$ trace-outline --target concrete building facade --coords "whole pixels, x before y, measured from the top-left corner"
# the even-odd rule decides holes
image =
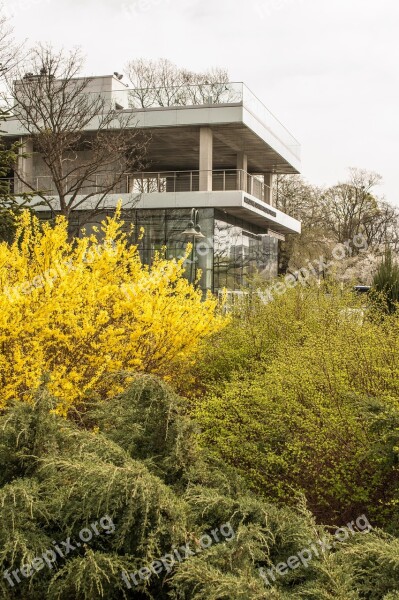
[[[199,236],[193,236],[194,248],[187,267],[187,275],[194,278],[201,268],[201,287],[216,292],[225,287],[231,290],[239,290],[255,272],[269,278],[277,275],[278,240],[288,233],[300,233],[301,223],[276,208],[273,196],[273,178],[280,173],[298,173],[300,168],[300,145],[285,128],[248,89],[243,83],[229,83],[218,86],[188,86],[169,95],[167,104],[162,100],[159,90],[154,90],[143,107],[135,93],[114,76],[94,77],[87,88],[87,93],[101,94],[115,110],[134,113],[135,127],[148,133],[150,137],[147,160],[149,168],[139,173],[125,173],[121,183],[105,200],[103,214],[96,217],[96,223],[121,200],[130,210],[125,213],[138,230],[144,226],[145,234],[139,245],[143,260],[149,264],[154,253],[166,246],[168,257],[180,256],[189,240],[190,222],[194,213]],[[29,157],[21,159],[24,176],[37,191],[45,189],[54,197],[55,209],[57,201],[52,180],[40,155],[34,151],[34,143],[17,119],[11,119],[6,124],[6,135],[11,139],[20,139]],[[76,226],[91,207],[83,204],[71,217]],[[16,179],[13,187],[18,193],[24,190]],[[46,219],[46,208],[41,207],[42,217]],[[75,160],[85,160],[83,151]]]

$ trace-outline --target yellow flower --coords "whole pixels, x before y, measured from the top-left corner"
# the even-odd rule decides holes
[[[20,216],[16,242],[12,245],[0,244],[0,371],[3,383],[0,392],[0,408],[13,398],[30,401],[32,391],[46,374],[50,378],[49,389],[59,400],[58,412],[66,415],[71,406],[81,404],[88,393],[96,393],[105,398],[121,390],[120,371],[154,372],[169,380],[179,373],[184,377],[185,365],[190,363],[203,340],[223,327],[227,320],[217,313],[217,300],[210,295],[203,299],[201,291],[194,289],[184,277],[184,259],[165,260],[158,255],[150,269],[141,263],[137,246],[129,244],[119,216],[108,218],[101,224],[103,242],[93,235],[68,242],[67,221],[60,216],[53,227],[47,223],[40,225],[38,219],[26,211]]]

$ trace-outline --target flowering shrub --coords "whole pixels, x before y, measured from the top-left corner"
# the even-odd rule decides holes
[[[193,361],[194,352],[204,338],[222,328],[225,320],[216,313],[217,302],[210,294],[203,300],[201,291],[195,289],[183,276],[185,260],[165,260],[158,254],[151,268],[142,264],[136,245],[129,243],[129,235],[123,232],[119,211],[116,216],[103,222],[101,240],[97,234],[68,242],[67,222],[60,216],[54,226],[39,223],[38,219],[25,211],[20,218],[16,239],[12,245],[0,244],[0,409],[12,398],[30,398],[31,390],[37,386],[44,374],[50,377],[49,390],[59,400],[58,412],[66,414],[70,407],[82,401],[87,393],[96,392],[108,397],[121,389],[116,374],[122,372],[148,372],[157,373],[167,379],[177,372],[184,372],[183,365]]]

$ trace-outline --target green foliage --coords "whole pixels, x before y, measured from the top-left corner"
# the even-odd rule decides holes
[[[382,300],[383,307],[388,313],[392,313],[396,310],[399,299],[399,266],[394,260],[390,249],[386,250],[384,258],[380,264],[373,280],[373,291],[376,297]]]
[[[184,401],[175,394],[171,394],[166,385],[160,380],[149,376],[139,378],[135,384],[118,397],[109,400],[105,406],[102,402],[92,409],[89,414],[90,418],[94,418],[108,438],[124,448],[132,456],[145,462],[149,469],[157,475],[170,483],[179,481],[191,464],[198,458],[196,448],[194,433],[197,429],[189,418],[185,416],[183,411]],[[192,439],[188,447],[187,439]]]
[[[68,422],[53,412],[57,402],[43,389],[39,390],[33,404],[15,402],[0,417],[1,442],[0,447],[0,570],[18,568],[69,537],[76,541],[81,530],[107,514],[116,528],[110,535],[103,532],[48,568],[43,569],[12,587],[0,576],[0,594],[6,600],[118,600],[123,598],[163,600],[257,600],[301,598],[375,599],[379,591],[394,594],[399,585],[397,562],[397,540],[382,534],[354,534],[346,544],[325,555],[321,553],[305,568],[294,569],[267,587],[258,573],[259,567],[270,568],[307,548],[312,540],[331,537],[323,527],[317,525],[300,499],[295,508],[280,508],[247,491],[245,483],[232,468],[219,462],[198,449],[194,441],[196,427],[185,414],[184,405],[168,387],[151,377],[138,377],[123,394],[109,402],[97,404],[86,412],[79,424]],[[128,591],[121,577],[121,571],[134,572],[186,542],[196,553],[174,566],[170,573],[162,572]],[[231,526],[229,538],[218,540],[207,549],[198,547],[199,538],[229,522]]]
[[[192,399],[193,411],[202,429],[200,442],[215,455],[235,468],[253,490],[271,500],[291,504],[294,491],[305,494],[310,508],[320,522],[335,522],[366,512],[377,523],[398,532],[399,526],[396,504],[398,500],[398,467],[397,430],[399,414],[399,320],[396,314],[380,322],[362,304],[365,300],[333,286],[294,288],[267,305],[255,301],[241,308],[230,326],[206,346],[196,377],[202,393]]]

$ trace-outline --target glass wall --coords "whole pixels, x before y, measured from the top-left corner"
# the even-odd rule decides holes
[[[215,209],[214,234],[214,292],[224,288],[231,290],[238,290],[246,286],[252,275],[259,274],[268,279],[277,275],[278,257],[278,239],[264,234],[264,229]]]
[[[191,239],[183,235],[191,219],[191,209],[139,209],[134,211],[135,215],[135,230],[139,233],[140,227],[144,227],[144,235],[138,246],[144,263],[151,264],[155,251],[162,251],[166,248],[166,258],[179,258],[183,256],[188,243],[192,243],[192,251],[186,262],[186,270],[185,275],[191,282],[196,280],[200,270],[202,272],[199,284],[202,289],[213,289],[213,254],[212,250],[213,228],[213,209],[199,209],[198,222],[205,237],[199,240]]]
[[[191,217],[191,209],[135,209],[123,211],[126,232],[134,225],[134,240],[138,245],[143,264],[151,264],[155,253],[159,252],[167,258],[179,258],[183,256],[189,241],[193,246],[192,251],[185,264],[185,276],[191,281],[196,281],[199,271],[203,272],[198,284],[202,289],[216,292],[221,289],[238,290],[246,286],[252,275],[259,274],[267,280],[277,276],[278,258],[278,240],[264,233],[264,229],[213,208],[198,209],[198,222],[205,237],[199,240],[189,239],[182,234],[188,227]],[[71,234],[76,235],[87,217],[83,211],[77,211],[72,214],[70,221]],[[112,216],[113,211],[105,211],[84,225],[87,234],[92,233],[93,226],[99,224],[107,215]],[[41,219],[51,219],[50,213],[41,213]],[[140,236],[140,228],[144,228],[144,236]]]

